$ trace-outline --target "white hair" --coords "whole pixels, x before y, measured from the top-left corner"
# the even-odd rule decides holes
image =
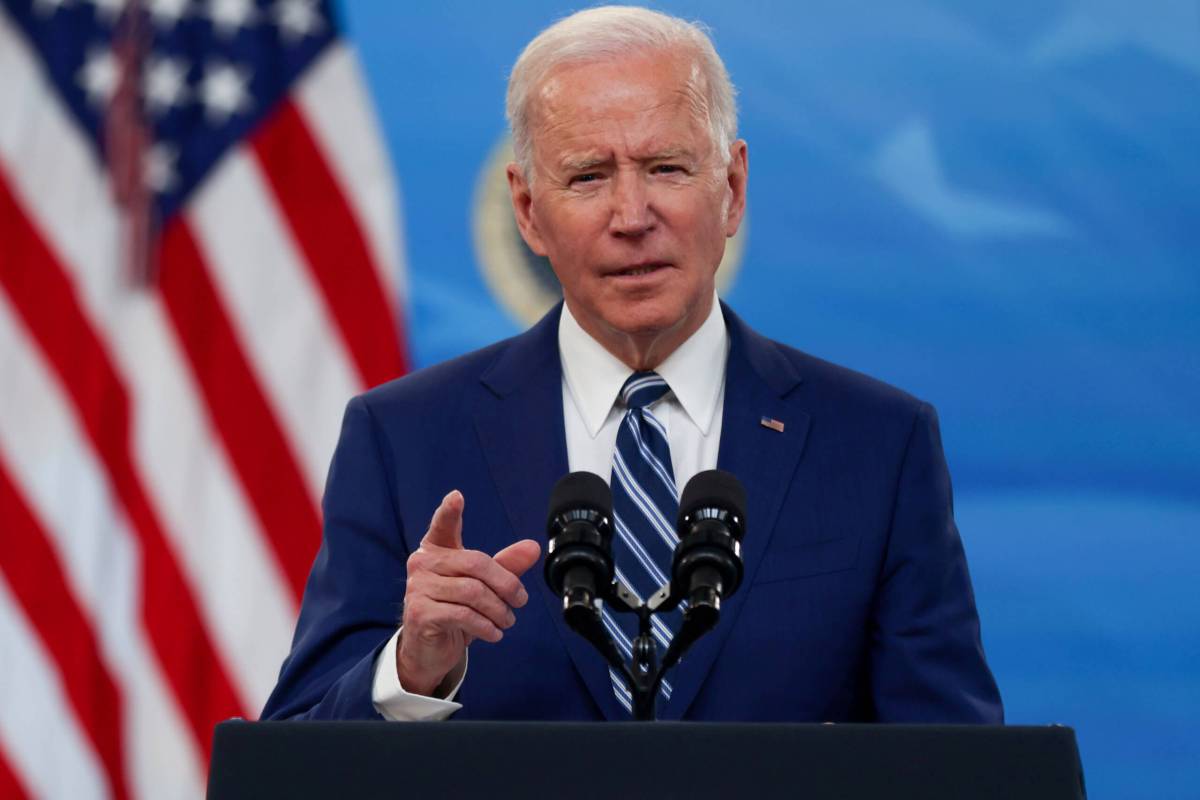
[[[551,71],[564,64],[602,62],[641,51],[683,49],[694,54],[703,80],[709,125],[713,143],[723,164],[729,163],[729,147],[737,135],[736,91],[703,23],[688,21],[644,8],[631,6],[603,6],[577,12],[558,21],[544,30],[528,44],[514,65],[508,83],[506,109],[516,160],[527,181],[532,181],[531,105],[534,97]]]

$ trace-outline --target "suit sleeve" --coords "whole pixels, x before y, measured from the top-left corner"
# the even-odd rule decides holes
[[[1003,723],[1003,712],[998,689],[984,658],[978,616],[962,543],[954,519],[950,480],[942,448],[936,414],[930,406],[922,403],[916,414],[898,478],[889,537],[874,610],[871,641],[870,684],[876,715],[884,722]]]
[[[307,583],[291,651],[281,669],[280,678],[262,713],[262,719],[382,719],[371,701],[375,659],[398,627],[405,587],[407,553],[401,521],[389,481],[396,471],[380,444],[370,408],[361,396],[349,402],[327,481],[323,502],[324,524],[322,543]]]

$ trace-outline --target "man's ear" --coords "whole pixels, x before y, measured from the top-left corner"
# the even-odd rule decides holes
[[[510,193],[510,197],[517,225],[522,237],[531,250],[539,256],[546,256],[546,251],[532,213],[532,197],[530,188],[520,167],[514,162],[508,164],[506,172]]]
[[[745,213],[748,172],[748,151],[746,141],[739,139],[730,146],[730,160],[726,172],[727,188],[729,192],[729,202],[726,215],[725,232],[728,239],[737,233]]]

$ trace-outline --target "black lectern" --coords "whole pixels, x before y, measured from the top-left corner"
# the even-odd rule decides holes
[[[208,800],[261,799],[443,797],[513,798],[552,797],[613,799],[623,797],[686,798],[798,797],[810,800],[916,798],[923,800],[1080,800],[1086,796],[1074,732],[1068,727],[754,724],[710,723],[521,723],[487,722],[402,723],[366,722],[229,722],[216,726]]]

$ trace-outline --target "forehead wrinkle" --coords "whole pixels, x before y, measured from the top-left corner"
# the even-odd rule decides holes
[[[619,139],[618,147],[638,162],[685,157],[703,163],[715,145],[703,70],[697,60],[676,54],[671,72],[676,76],[674,84],[656,98],[636,96],[642,103],[611,112],[609,103],[595,106],[574,102],[565,93],[563,75],[578,67],[587,67],[588,63],[563,65],[544,78],[530,105],[531,143],[535,159],[550,167],[538,154],[553,157],[541,147],[550,140],[558,139],[562,153],[553,166],[559,169],[584,170],[612,162],[618,155],[612,150],[612,142],[591,138],[601,129],[607,129]],[[704,132],[698,149],[683,144],[679,139],[689,139],[692,132],[677,124],[669,124],[665,130],[640,130],[636,119],[642,115],[649,115],[668,107],[682,109],[690,123]],[[573,152],[569,144],[573,139],[583,145]],[[637,132],[641,141],[630,141],[629,134]]]
[[[682,93],[696,123],[708,132],[708,140],[715,141],[713,137],[714,129],[708,100],[707,83],[703,70],[697,61],[693,61],[690,66],[689,77],[682,88],[675,91]]]
[[[651,49],[635,51],[613,59],[598,58],[560,63],[549,70],[539,83],[530,103],[531,119],[553,112],[554,102],[562,96],[564,75],[593,66],[602,66],[608,63],[619,63],[625,59],[636,60],[664,55],[672,62],[671,72],[678,78],[676,85],[669,90],[674,94],[684,94],[695,110],[699,112],[701,121],[707,120],[708,109],[706,77],[700,62],[686,49],[673,48],[664,52]]]

